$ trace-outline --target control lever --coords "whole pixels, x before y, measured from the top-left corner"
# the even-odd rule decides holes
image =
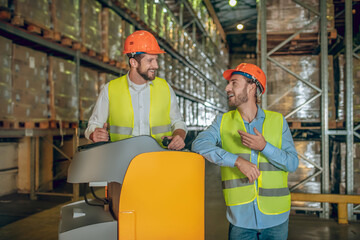
[[[166,148],[170,143],[171,141],[172,140],[167,137],[164,137],[162,141],[162,143]]]
[[[171,141],[172,140],[167,137],[164,137],[162,141],[162,143],[166,148],[170,143]],[[182,151],[190,151],[184,148],[179,150]]]

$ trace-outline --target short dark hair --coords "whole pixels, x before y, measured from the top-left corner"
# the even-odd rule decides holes
[[[130,53],[127,54],[127,55],[129,59],[129,66],[131,66],[130,61],[131,58],[134,58],[139,64],[141,63],[141,59],[146,55],[142,54],[135,54],[134,56]]]
[[[260,100],[262,99],[259,98],[258,89],[260,93],[261,91],[261,90],[259,86],[257,84],[256,87],[256,88],[254,96],[255,98],[256,103],[260,104]],[[256,83],[255,80],[251,79],[247,77],[245,77],[245,82],[246,80],[247,84],[256,84]]]

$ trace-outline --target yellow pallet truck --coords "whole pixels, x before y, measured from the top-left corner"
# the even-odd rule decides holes
[[[98,203],[97,199],[76,202],[63,206],[61,210],[61,217],[59,229],[59,240],[82,239],[91,240],[107,239],[136,240],[192,240],[204,240],[204,161],[203,157],[195,153],[179,151],[171,151],[163,148],[152,138],[148,136],[139,136],[115,142],[91,144],[78,150],[68,170],[68,183],[89,183],[96,186],[100,183],[118,183],[120,187],[118,192],[113,193],[119,198],[117,214]],[[106,205],[107,200],[103,199]]]

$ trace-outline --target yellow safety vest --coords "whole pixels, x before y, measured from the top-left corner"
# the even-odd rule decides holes
[[[127,79],[127,75],[125,75],[109,82],[109,117],[108,121],[110,126],[110,137],[111,141],[116,141],[132,137],[134,125],[134,113]],[[170,90],[168,85],[164,79],[158,78],[156,77],[150,85],[150,112],[149,119],[151,136],[157,140],[161,146],[163,146],[161,136],[171,136],[170,104],[171,104]]]
[[[258,153],[257,164],[260,171],[260,175],[258,179],[258,188],[252,183],[248,183],[248,178],[235,167],[221,167],[222,182],[225,201],[227,206],[232,206],[244,204],[251,202],[257,197],[258,207],[261,212],[269,215],[282,213],[290,210],[291,201],[287,181],[288,172],[282,170],[270,163],[262,153]],[[237,131],[240,130],[247,132],[244,123],[240,113],[237,109],[223,114],[220,130],[223,150],[236,154],[251,162],[251,149],[245,146],[241,143],[240,136]],[[282,141],[283,117],[280,113],[264,110],[265,114],[265,119],[263,125],[262,134],[267,142],[278,148],[281,148]]]

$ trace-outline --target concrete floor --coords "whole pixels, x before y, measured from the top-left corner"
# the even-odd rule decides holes
[[[59,204],[50,208],[46,209],[50,204],[54,204],[54,202],[50,203],[48,201],[40,200],[41,210],[38,204],[31,201],[20,198],[12,203],[0,201],[0,214],[3,218],[2,225],[0,228],[0,240],[20,240],[24,239],[41,240],[53,240],[58,239],[58,235],[59,215],[61,206],[70,202]],[[320,219],[315,216],[297,215],[291,215],[289,226],[289,239],[294,240],[329,240],[333,239],[350,240],[360,239],[360,221],[355,222],[351,222],[347,225],[339,225],[334,219],[326,220]],[[227,233],[228,223],[225,218],[224,213],[219,210],[209,212],[209,208],[218,209],[219,206],[211,205],[207,205],[206,222],[206,240],[218,239],[217,240],[227,239]],[[28,209],[26,213],[23,210],[23,215],[19,214],[20,210],[15,210],[16,204],[19,208],[19,204]],[[14,214],[21,220],[14,221]],[[29,207],[31,205],[35,206],[31,212]],[[9,223],[6,225],[6,215]]]
[[[351,240],[360,239],[360,222],[352,222],[347,225],[340,225],[334,220],[324,220],[311,216],[292,216],[290,217],[289,234],[289,239],[294,240],[328,240],[332,239]],[[0,239],[5,240],[21,240],[25,239],[40,240],[54,240],[58,239],[59,214],[61,205],[48,209],[11,223],[0,228]],[[216,224],[220,224],[219,229],[207,229],[207,235],[206,240],[211,239],[227,239],[227,222],[219,222],[216,218]],[[209,234],[212,230],[215,234]],[[210,220],[215,222],[215,219]]]
[[[20,240],[24,239],[39,240],[53,240],[58,239],[58,229],[60,217],[59,215],[61,206],[69,203],[69,198],[49,198],[40,197],[38,201],[30,201],[27,195],[10,196],[7,198],[0,198],[0,240]],[[316,216],[312,216],[300,214],[290,216],[289,229],[289,239],[294,240],[340,240],[351,240],[360,239],[360,221],[355,222],[351,222],[347,225],[339,225],[334,219],[326,220],[320,219]],[[221,184],[220,169],[211,164],[206,161],[205,190],[205,240],[227,240],[228,223],[225,216],[225,205],[222,195]],[[95,191],[99,197],[103,197],[103,191]]]

